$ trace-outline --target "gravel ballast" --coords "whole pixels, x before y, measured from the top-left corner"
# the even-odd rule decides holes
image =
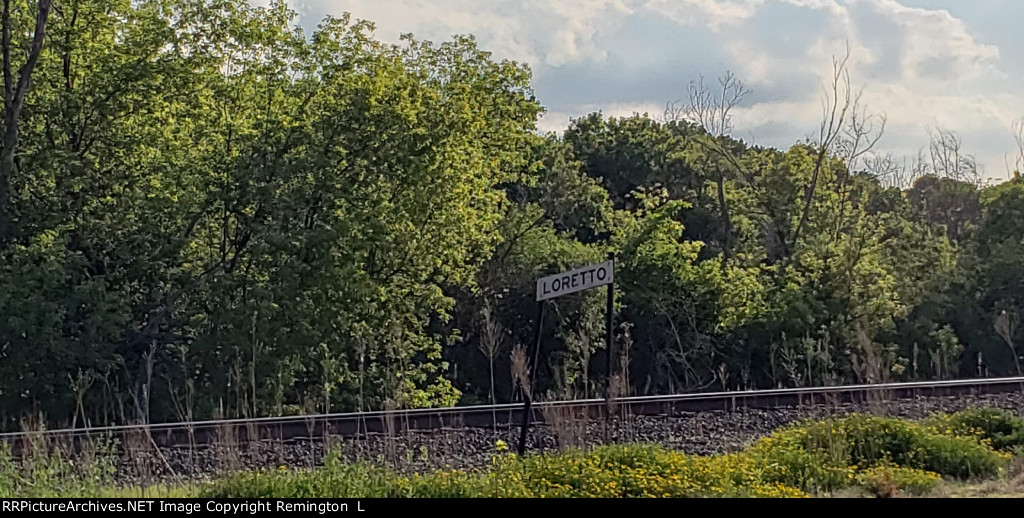
[[[337,449],[346,460],[388,465],[403,471],[420,472],[441,468],[466,469],[485,468],[499,449],[498,440],[503,441],[509,450],[515,451],[519,435],[519,426],[495,430],[483,428],[457,428],[405,432],[392,436],[374,434],[357,437],[304,439],[231,445],[163,448],[139,447],[122,455],[117,466],[117,479],[127,483],[153,483],[203,479],[233,471],[285,467],[314,467],[322,464],[326,450]],[[545,416],[551,424],[535,424],[528,435],[527,447],[530,452],[555,451],[560,447],[577,447],[603,444],[607,435],[611,441],[619,443],[655,443],[690,454],[707,455],[736,451],[779,428],[798,420],[861,413],[918,419],[940,412],[953,412],[970,407],[989,406],[1003,408],[1024,416],[1024,393],[1005,393],[989,395],[917,398],[883,402],[804,407],[752,408],[684,413],[667,416],[632,416],[614,420],[608,425],[603,421],[584,422],[569,415]]]

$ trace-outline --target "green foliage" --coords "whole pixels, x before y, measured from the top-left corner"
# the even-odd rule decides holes
[[[256,415],[282,412],[285,404],[306,404],[312,408],[452,405],[460,394],[447,378],[441,347],[448,336],[435,326],[448,320],[455,302],[444,290],[472,286],[478,269],[499,242],[506,197],[500,187],[528,166],[526,159],[539,109],[529,89],[529,71],[516,63],[494,61],[467,36],[436,45],[409,38],[394,46],[374,40],[370,23],[329,18],[311,35],[295,29],[296,15],[279,2],[264,10],[241,0],[203,3],[156,0],[147,3],[78,1],[55,14],[26,109],[18,172],[12,179],[17,222],[10,243],[0,250],[0,333],[3,412],[14,422],[21,408],[45,408],[52,420],[111,421],[115,399],[134,420],[164,420],[221,414]]]
[[[39,441],[25,443],[19,459],[13,457],[9,443],[0,444],[0,498],[56,498],[96,496],[114,484],[114,458],[112,445],[95,445],[94,449],[79,454],[73,460],[63,451],[52,449]]]
[[[749,452],[768,466],[774,480],[810,491],[831,491],[856,482],[859,470],[895,465],[899,467],[922,470],[960,479],[976,477],[985,478],[995,476],[1007,465],[1009,457],[993,450],[975,438],[942,433],[927,425],[891,418],[857,415],[850,417],[803,423],[777,432],[755,443]]]
[[[649,365],[653,372],[638,369],[637,376],[653,375],[656,379],[658,392],[676,392],[683,387],[707,385],[714,367],[712,363],[714,346],[711,340],[718,301],[725,289],[720,264],[713,261],[698,261],[703,243],[684,240],[684,227],[678,220],[680,214],[688,209],[688,204],[670,199],[664,190],[648,193],[634,193],[639,207],[635,213],[623,211],[616,213],[614,244],[620,251],[617,259],[618,281],[623,293],[624,319],[647,323],[634,332],[634,358],[637,365]]]
[[[907,192],[907,196],[915,210],[919,212],[926,221],[945,230],[951,240],[958,241],[964,238],[969,230],[981,217],[980,194],[975,184],[951,178],[940,177],[933,175],[925,175],[915,181]]]
[[[285,470],[237,475],[214,484],[203,495],[209,497],[321,496],[327,494],[350,497],[391,496],[418,497],[587,497],[610,498],[658,497],[791,497],[855,487],[883,497],[900,492],[922,495],[935,489],[945,476],[959,479],[996,477],[1006,466],[1010,456],[992,450],[988,439],[977,435],[965,436],[953,429],[940,430],[930,421],[923,423],[855,414],[846,418],[801,422],[756,442],[740,453],[707,457],[690,456],[656,446],[620,445],[521,458],[511,455],[495,457],[489,469],[476,472],[440,471],[425,475],[404,476],[367,466],[348,466],[332,461],[322,470],[292,472]],[[946,422],[978,422],[999,412],[969,410],[961,413],[933,418]]]
[[[936,429],[944,433],[975,437],[987,442],[997,451],[1014,452],[1024,445],[1024,419],[1006,410],[987,407],[969,409],[951,414],[942,414],[931,417],[926,422]]]
[[[1018,429],[1022,419],[995,409],[972,409],[949,415],[937,415],[920,422],[860,415],[794,424],[760,440],[737,453],[704,457],[688,455],[653,445],[617,445],[522,457],[507,452],[507,445],[499,441],[489,467],[476,470],[440,470],[424,474],[407,474],[368,463],[346,463],[337,450],[329,451],[320,469],[296,469],[283,466],[256,472],[240,472],[198,485],[152,489],[180,496],[251,498],[317,498],[327,496],[342,498],[573,498],[724,497],[800,497],[856,487],[879,496],[893,496],[898,493],[925,494],[936,488],[944,476],[957,479],[996,477],[1006,468],[1011,455],[991,449],[996,440],[1012,437],[1005,431]],[[0,494],[7,497],[135,495],[147,488],[114,488],[113,449],[103,447],[78,453],[72,460],[62,452],[34,442],[19,462],[13,459],[9,449],[0,449]],[[1005,442],[1006,449],[1017,445]]]
[[[657,447],[641,446],[610,446],[588,451],[572,451],[556,455],[533,456],[521,459],[513,455],[495,458],[489,470],[478,472],[440,471],[424,475],[405,476],[365,465],[349,466],[330,464],[321,469],[309,471],[280,470],[237,475],[215,483],[204,490],[202,497],[254,498],[259,497],[320,497],[328,494],[337,497],[486,498],[634,498],[683,497],[804,497],[800,491],[782,485],[762,482],[758,469],[749,459],[737,456],[709,458],[691,457]]]
[[[877,496],[882,497],[893,496],[894,491],[902,491],[914,495],[924,495],[934,490],[942,481],[941,477],[935,473],[918,469],[889,466],[878,466],[863,470],[856,476],[856,484],[860,487]]]
[[[215,497],[219,495],[244,495],[248,498],[318,498],[327,495],[338,498],[348,498],[357,495],[363,498],[392,498],[406,496],[407,488],[403,487],[398,476],[390,470],[363,464],[347,464],[339,461],[336,452],[330,452],[323,467],[315,470],[290,470],[282,466],[278,470],[231,475],[201,490],[201,497]]]
[[[423,407],[518,398],[510,373],[508,351],[535,343],[535,278],[616,255],[616,338],[625,392],[637,394],[1024,373],[1024,243],[1024,180],[981,189],[969,181],[969,162],[936,167],[904,189],[861,170],[867,158],[842,157],[849,142],[801,142],[787,149],[758,148],[687,122],[591,114],[571,121],[562,136],[535,132],[541,111],[526,65],[496,60],[467,35],[434,44],[407,36],[395,45],[375,39],[372,23],[341,16],[305,33],[284,1],[259,9],[244,0],[57,1],[18,125],[17,165],[1,187],[8,192],[0,251],[0,428],[13,429],[25,413],[43,411],[51,424],[157,421],[395,407]],[[589,396],[606,389],[601,293],[592,292],[548,302],[534,388],[549,397]],[[13,1],[13,68],[21,66],[34,16],[29,1]],[[484,307],[493,315],[498,334],[485,332]]]

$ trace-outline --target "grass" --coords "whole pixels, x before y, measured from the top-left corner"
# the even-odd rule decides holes
[[[328,460],[323,468],[314,470],[295,470],[281,469],[239,474],[214,482],[201,493],[203,497],[226,498],[284,497],[289,498],[335,497],[442,498],[478,497],[493,498],[538,498],[586,497],[593,498],[681,497],[727,496],[732,497],[787,497],[806,496],[801,490],[762,478],[761,470],[750,458],[741,456],[695,457],[653,446],[637,445],[621,445],[520,458],[513,455],[495,456],[489,469],[476,471],[440,471],[424,475],[405,475],[371,465],[342,463],[335,458]]]
[[[953,483],[945,484],[928,496],[950,498],[1024,498],[1024,476],[1018,476],[977,483]]]
[[[657,497],[797,497],[852,492],[885,497],[929,494],[944,486],[944,480],[973,481],[1000,479],[1007,471],[1014,455],[1005,450],[1021,446],[1008,439],[996,447],[993,437],[1005,429],[1006,417],[980,419],[969,413],[962,415],[942,416],[923,422],[860,415],[794,424],[754,443],[740,453],[707,457],[690,456],[654,446],[637,445],[613,446],[523,458],[508,455],[496,456],[490,468],[473,472],[441,471],[426,475],[406,476],[376,467],[329,461],[323,468],[310,471],[279,470],[237,474],[213,483],[202,494],[209,497],[419,497],[586,497],[609,498]],[[945,426],[951,422],[970,422],[970,426]]]
[[[186,485],[174,486],[155,485],[143,487],[136,486],[126,487],[106,487],[91,496],[99,498],[128,498],[132,499],[149,498],[192,498],[199,494],[202,490],[202,486],[198,485]]]
[[[693,456],[651,445],[617,445],[521,458],[507,452],[507,445],[497,444],[490,467],[472,471],[447,470],[411,475],[368,464],[343,462],[336,453],[328,456],[323,467],[312,469],[279,468],[254,472],[242,472],[204,483],[119,488],[114,482],[111,457],[100,452],[73,462],[58,450],[36,447],[25,460],[16,461],[6,449],[0,449],[0,497],[78,496],[137,497],[362,497],[545,497],[637,498],[648,497],[698,497],[917,496],[1024,496],[1024,420],[1009,413],[991,409],[975,409],[948,415],[938,415],[919,422],[863,415],[797,423],[749,445],[742,452],[707,457]]]

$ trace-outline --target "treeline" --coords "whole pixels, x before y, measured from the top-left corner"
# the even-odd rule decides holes
[[[4,3],[4,136],[0,165],[0,412],[8,429],[40,416],[51,427],[512,401],[519,398],[534,338],[536,277],[617,255],[615,379],[605,379],[603,296],[601,289],[550,302],[532,392],[547,398],[633,394],[1019,374],[1024,262],[1024,179],[981,189],[975,166],[953,133],[938,132],[921,158],[906,163],[874,152],[884,121],[857,106],[840,59],[818,137],[778,151],[729,138],[729,114],[746,92],[732,76],[723,77],[724,96],[694,82],[685,103],[656,117],[607,118],[598,113],[573,121],[562,136],[538,134],[535,123],[542,112],[526,66],[494,60],[467,37],[438,44],[407,38],[397,46],[373,39],[370,24],[345,18],[325,20],[313,34],[303,34],[288,8],[255,9],[242,0],[13,0]]]

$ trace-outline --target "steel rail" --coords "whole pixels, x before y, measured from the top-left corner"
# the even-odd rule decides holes
[[[0,433],[0,441],[35,436],[96,436],[132,432],[146,432],[153,436],[164,435],[171,443],[170,436],[185,432],[192,435],[200,431],[208,435],[215,429],[254,427],[273,430],[276,426],[278,433],[269,434],[279,438],[290,438],[302,435],[294,431],[306,426],[310,435],[316,435],[313,430],[332,432],[344,435],[353,433],[351,423],[357,423],[355,433],[382,431],[389,421],[404,420],[404,429],[436,429],[460,425],[482,427],[513,423],[512,417],[522,415],[522,405],[517,402],[493,405],[320,414],[309,415],[230,419],[39,430]],[[1024,377],[995,378],[829,386],[646,396],[620,397],[610,402],[603,398],[538,402],[531,413],[542,419],[545,409],[581,408],[589,412],[605,410],[609,403],[629,409],[632,415],[665,415],[687,411],[760,407],[767,408],[799,404],[811,404],[831,402],[855,402],[857,396],[874,393],[888,393],[894,400],[919,396],[926,392],[930,395],[953,395],[976,392],[1024,392]],[[414,421],[427,424],[412,426]],[[372,431],[367,423],[375,423]],[[469,417],[474,423],[464,423]],[[339,425],[348,423],[344,430]]]

